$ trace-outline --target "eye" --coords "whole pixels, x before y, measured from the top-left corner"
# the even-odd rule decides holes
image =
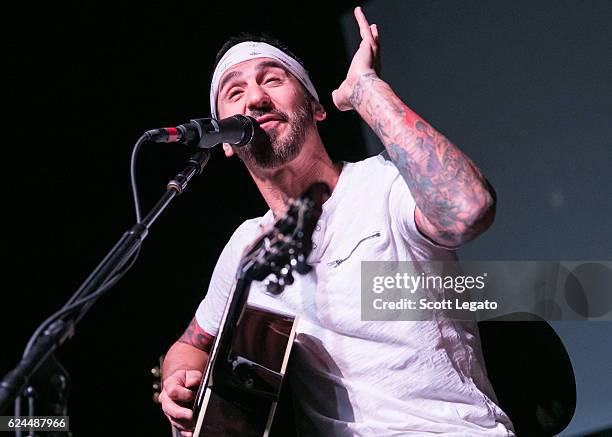
[[[269,76],[264,80],[264,84],[273,83],[277,83],[281,81],[281,80],[279,77],[275,76]]]
[[[242,92],[243,91],[239,88],[234,88],[229,91],[228,90],[227,97],[228,99],[232,100],[238,97]]]

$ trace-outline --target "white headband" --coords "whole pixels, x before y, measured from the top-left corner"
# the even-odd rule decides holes
[[[210,105],[213,118],[217,118],[216,100],[219,92],[219,81],[225,71],[237,64],[255,58],[271,58],[280,61],[286,69],[302,83],[315,100],[319,101],[318,95],[309,77],[308,73],[299,62],[279,49],[267,43],[250,41],[233,45],[224,55],[218,63],[213,75],[210,91]]]

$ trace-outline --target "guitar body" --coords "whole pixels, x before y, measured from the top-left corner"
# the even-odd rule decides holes
[[[217,359],[210,370],[211,375],[203,393],[203,398],[194,435],[203,437],[234,436],[268,436],[272,428],[274,416],[277,410],[292,345],[294,338],[297,319],[290,315],[277,313],[261,308],[247,305],[234,330],[229,349],[230,360]]]

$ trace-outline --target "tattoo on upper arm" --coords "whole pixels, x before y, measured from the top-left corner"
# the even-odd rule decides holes
[[[197,348],[206,352],[210,352],[211,347],[214,340],[214,337],[209,334],[202,329],[198,324],[195,317],[194,317],[185,331],[182,335],[178,340],[179,342],[187,344]]]
[[[355,87],[351,101],[356,107],[360,105],[360,112],[388,150],[390,156],[409,187],[417,205],[426,219],[432,224],[434,229],[430,229],[442,243],[454,243],[460,235],[471,232],[475,221],[474,213],[481,211],[480,207],[490,201],[490,186],[482,174],[469,158],[441,134],[421,119],[402,102],[384,82],[375,77],[363,77]],[[365,87],[376,91],[364,93]]]

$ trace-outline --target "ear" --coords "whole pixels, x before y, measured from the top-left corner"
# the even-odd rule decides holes
[[[327,115],[325,109],[322,104],[316,101],[317,100],[312,100],[313,108],[313,112],[315,121],[319,122],[325,120]]]
[[[226,157],[231,157],[233,154],[234,156],[234,151],[231,146],[231,145],[227,143],[223,143],[223,147],[224,153]]]

